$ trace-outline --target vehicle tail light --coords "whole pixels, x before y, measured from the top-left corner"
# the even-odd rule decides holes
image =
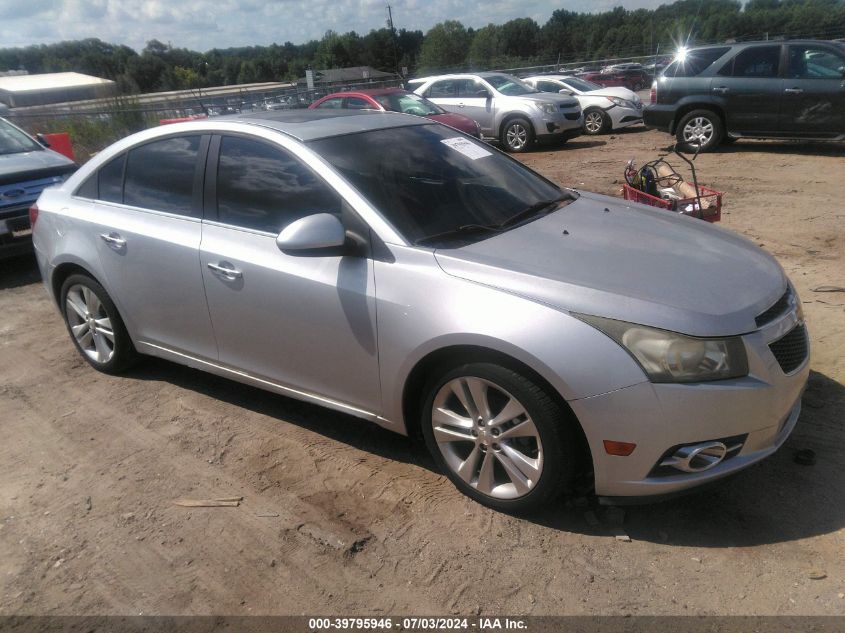
[[[650,92],[650,104],[653,105],[657,103],[657,83],[655,80],[652,84]]]
[[[37,204],[33,204],[29,209],[29,217],[31,228],[35,229],[34,228],[38,217],[39,210]]]

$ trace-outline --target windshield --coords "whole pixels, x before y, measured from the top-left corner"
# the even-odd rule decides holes
[[[558,199],[566,192],[516,161],[485,145],[441,125],[415,125],[346,135],[312,141],[308,144],[351,183],[397,230],[409,243],[415,243],[471,225],[496,226],[505,223],[518,213],[545,201]],[[456,240],[466,243],[483,239],[494,233],[469,232],[460,236],[445,236],[427,241],[430,246],[456,245]]]
[[[35,141],[26,134],[4,120],[0,119],[0,155],[37,151],[43,149],[42,146]]]
[[[372,97],[387,110],[392,111],[421,116],[427,116],[445,113],[442,109],[426,99],[413,93],[389,93],[391,94],[376,95]]]
[[[509,75],[500,74],[494,75],[486,75],[482,78],[495,88],[500,93],[507,96],[518,96],[528,94],[533,94],[539,92],[528,84],[517,78]]]
[[[561,81],[567,85],[581,92],[588,92],[601,89],[603,87],[598,84],[578,78],[566,78]]]

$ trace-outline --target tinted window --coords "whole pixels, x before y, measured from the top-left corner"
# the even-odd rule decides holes
[[[337,98],[332,98],[322,102],[316,107],[319,108],[334,109],[338,109],[342,108],[342,98],[336,97]]]
[[[720,47],[718,48],[712,48],[693,50],[687,52],[682,59],[678,58],[669,65],[664,72],[664,76],[671,77],[692,77],[697,76],[712,65],[715,61],[721,57],[730,50],[730,47]]]
[[[200,140],[198,136],[175,137],[152,142],[133,149],[128,153],[124,189],[124,204],[184,215],[192,215],[193,184]],[[101,183],[101,198],[103,192]]]
[[[126,153],[109,162],[100,169],[97,174],[98,192],[96,197],[103,201],[120,203],[123,202],[123,186],[124,168]]]
[[[842,79],[845,74],[845,58],[826,48],[810,45],[801,46],[792,44],[789,48],[789,64],[788,77],[793,78],[817,78]]]
[[[559,93],[562,87],[553,82],[547,81],[537,81],[536,84],[537,89],[542,92],[553,93]]]
[[[217,193],[218,221],[245,228],[277,233],[292,221],[316,213],[340,213],[341,203],[339,196],[304,164],[283,150],[265,143],[244,138],[227,136],[222,138],[217,178]]]
[[[461,93],[467,80],[457,79],[455,80],[445,80],[436,82],[430,86],[427,92],[427,96],[431,98],[455,98],[461,96]]]
[[[471,224],[497,225],[538,202],[559,198],[564,192],[522,165],[481,143],[463,136],[456,137],[455,131],[440,125],[420,125],[379,130],[312,141],[310,145],[360,191],[405,238],[411,242]],[[480,239],[477,233],[472,235],[472,240]]]
[[[510,75],[500,74],[486,75],[483,77],[499,92],[504,95],[511,96],[518,96],[526,94],[530,94],[538,92],[533,87],[519,79]]]
[[[382,105],[386,110],[425,116],[444,113],[443,109],[419,95],[412,93],[389,93],[375,96],[374,99]]]
[[[5,121],[0,120],[0,155],[28,152],[44,150],[42,146],[19,129]]]
[[[760,46],[747,48],[738,54],[733,61],[733,67],[730,75],[736,77],[772,78],[778,76],[781,50],[780,44],[771,46]]]
[[[600,89],[603,87],[598,84],[588,81],[576,78],[565,78],[562,83],[581,92],[587,92]]]
[[[347,97],[345,107],[349,109],[374,109],[374,106],[369,102],[363,99],[356,97]]]

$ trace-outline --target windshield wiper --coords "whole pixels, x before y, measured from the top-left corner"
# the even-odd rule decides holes
[[[429,242],[469,235],[476,233],[485,232],[496,233],[501,232],[502,228],[492,225],[470,224],[465,224],[453,229],[430,235],[415,240],[414,245],[423,245]]]
[[[568,191],[558,198],[540,201],[520,211],[501,223],[495,227],[501,230],[511,227],[522,221],[540,214],[542,212],[550,213],[558,208],[560,203],[566,201],[572,201],[576,199],[575,195]]]

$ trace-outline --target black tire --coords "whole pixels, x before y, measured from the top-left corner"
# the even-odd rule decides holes
[[[579,440],[573,425],[577,424],[547,391],[530,379],[512,370],[493,363],[479,362],[466,364],[443,372],[427,385],[421,410],[421,426],[427,447],[438,467],[460,491],[480,503],[499,511],[514,513],[531,512],[541,508],[563,492],[573,480],[578,464]],[[462,379],[491,384],[485,390],[490,419],[479,427],[481,432],[462,427],[460,433],[475,433],[475,438],[449,440],[442,449],[435,434],[433,414],[436,401],[439,411],[456,407],[466,416],[472,415],[449,387]],[[507,461],[515,449],[524,455],[532,456],[540,465],[540,473],[527,491],[520,492],[515,483],[516,479],[508,474],[506,463],[524,468],[517,460]],[[523,414],[510,419],[505,415],[499,425],[495,422],[509,398],[516,400]],[[482,473],[489,452],[490,468],[493,494],[486,494],[480,490]],[[519,437],[504,438],[517,425],[525,432],[527,422],[540,440],[518,433]],[[474,453],[475,465],[467,469],[469,482],[457,474],[458,462],[463,466],[471,462]],[[442,425],[437,428],[442,439],[444,430],[448,428]],[[446,417],[446,426],[455,418]],[[473,424],[468,416],[464,421]]]
[[[96,280],[85,274],[72,274],[63,282],[60,292],[60,309],[70,336],[79,353],[92,367],[106,374],[117,374],[127,369],[138,360],[138,354],[134,347],[117,309],[106,291]],[[91,333],[91,344],[95,349],[84,349],[73,328],[81,325],[84,320]],[[88,312],[89,318],[73,308],[67,298],[72,292],[74,301],[76,297],[83,298],[83,305],[78,307]],[[99,355],[101,343],[111,348],[111,353],[106,360],[100,361],[92,355]],[[97,302],[85,302],[85,291],[92,293],[96,298]],[[92,313],[89,309],[92,305],[96,306],[98,302],[99,306]],[[109,340],[109,331],[113,340]],[[106,327],[106,323],[110,326],[110,330]],[[94,340],[101,336],[99,341]]]
[[[724,137],[724,126],[720,117],[714,111],[703,109],[698,109],[685,114],[680,120],[676,129],[676,137],[678,144],[678,148],[685,152],[694,153],[699,146],[691,141],[688,137],[688,133],[699,133],[699,138],[703,139],[700,145],[700,152],[710,151],[719,145]],[[695,129],[688,130],[688,126]]]
[[[500,135],[500,140],[506,151],[514,153],[520,153],[528,151],[532,147],[535,136],[532,125],[528,120],[522,117],[515,117],[506,121],[502,128]]]
[[[605,111],[599,108],[588,108],[584,113],[584,130],[587,135],[597,135],[605,133],[609,130],[612,124],[610,117]]]

